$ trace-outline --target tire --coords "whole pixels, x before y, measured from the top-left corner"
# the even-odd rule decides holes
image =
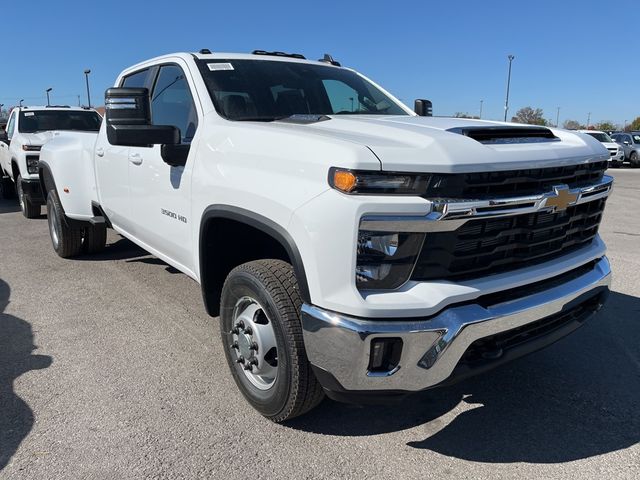
[[[631,167],[636,168],[640,167],[640,161],[638,157],[638,153],[635,151],[634,151],[630,154],[629,158],[629,162],[630,160]]]
[[[47,217],[52,244],[54,249],[59,256],[63,258],[69,258],[78,255],[82,249],[82,229],[69,225],[68,223],[58,196],[55,190],[48,191],[47,202]]]
[[[84,236],[82,248],[83,252],[89,254],[101,253],[105,248],[106,244],[107,232],[106,225],[102,223],[100,224],[89,224],[84,230]]]
[[[275,422],[282,422],[303,414],[317,406],[324,397],[323,391],[312,371],[305,349],[300,318],[301,300],[297,281],[291,265],[281,260],[270,259],[253,261],[239,266],[230,272],[224,284],[221,299],[220,329],[225,355],[233,377],[242,394],[253,407],[265,417]],[[246,366],[252,367],[248,372]]]
[[[0,189],[1,195],[3,199],[12,199],[16,197],[16,191],[15,186],[12,181],[10,177],[6,176],[2,176],[0,179]],[[2,173],[0,170],[0,174]]]
[[[26,196],[23,191],[22,186],[22,178],[19,174],[16,181],[16,188],[21,210],[24,216],[29,219],[38,218],[41,214],[41,206],[32,204]]]

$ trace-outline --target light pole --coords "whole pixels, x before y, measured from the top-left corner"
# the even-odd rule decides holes
[[[24,99],[20,99],[19,102],[19,106],[22,107],[22,102],[23,104]]]
[[[512,63],[515,57],[511,54],[507,57],[509,61],[508,73],[508,77],[506,95],[505,104],[504,111],[505,109],[504,115],[504,119],[505,123],[507,121],[508,107],[509,98],[510,84],[511,73]]]
[[[47,101],[47,106],[50,106],[50,99],[49,95],[52,90],[51,86],[50,88],[46,89]]]
[[[556,124],[556,128],[560,127],[559,126],[559,118],[560,108],[562,107],[557,107],[557,111]]]
[[[479,119],[483,118],[482,117],[483,104],[483,100],[480,100],[480,104]]]
[[[89,82],[88,77],[91,72],[91,70],[89,69],[85,69],[84,72],[86,81],[86,85],[88,104],[89,109],[91,106],[90,95]]]
[[[589,111],[588,116],[586,128],[588,129],[590,124],[591,111],[590,113]]]
[[[5,105],[2,103],[0,103],[0,117],[2,117],[2,107]]]

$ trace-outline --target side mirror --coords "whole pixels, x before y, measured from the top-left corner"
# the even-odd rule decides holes
[[[623,144],[628,146],[629,144],[630,146],[630,142],[626,140],[622,142],[624,143]]]
[[[432,117],[432,102],[428,100],[424,99],[416,99],[414,103],[414,109],[415,113],[419,116],[427,116]]]
[[[106,91],[105,98],[105,106],[107,137],[110,144],[114,145],[129,146],[150,147],[156,144],[169,145],[180,145],[181,137],[180,131],[176,126],[152,125],[150,109],[149,92],[147,88],[111,88]]]

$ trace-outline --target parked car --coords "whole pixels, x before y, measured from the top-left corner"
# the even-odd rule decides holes
[[[49,228],[54,251],[64,258],[104,248],[107,225],[200,283],[208,313],[220,317],[220,334],[228,366],[238,387],[250,404],[272,421],[283,421],[312,409],[326,394],[337,400],[362,402],[424,390],[480,372],[547,345],[574,330],[602,306],[609,289],[610,267],[597,229],[614,179],[604,174],[611,154],[592,137],[558,129],[466,119],[419,116],[369,79],[326,56],[321,62],[307,61],[302,55],[257,51],[249,55],[211,52],[169,54],[125,69],[105,95],[106,118],[98,134],[62,133],[43,146],[38,169],[46,191]],[[428,114],[427,101],[417,101],[417,113]]]
[[[41,190],[38,173],[38,164],[40,151],[43,144],[57,134],[56,131],[66,130],[71,131],[98,132],[101,122],[100,114],[91,109],[76,107],[44,106],[26,107],[15,107],[11,113],[5,130],[0,138],[0,178],[3,197],[8,198],[18,195],[22,212],[25,217],[32,218],[39,216],[45,200]]]
[[[623,165],[625,157],[624,150],[622,146],[614,141],[606,132],[595,130],[577,130],[577,131],[591,136],[603,144],[610,153],[609,164],[614,167],[619,167]]]
[[[625,154],[625,159],[630,162],[632,167],[640,167],[640,131],[632,131],[630,132],[617,132],[612,135],[612,139],[622,146]]]

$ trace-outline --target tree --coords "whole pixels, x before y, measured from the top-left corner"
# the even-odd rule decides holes
[[[454,115],[455,118],[462,118],[475,119],[479,119],[479,117],[477,116],[473,116],[465,112],[456,112]]]
[[[625,130],[627,131],[636,130],[640,130],[640,117],[636,117],[630,124],[628,124]]]
[[[563,124],[563,128],[565,129],[572,130],[582,129],[585,127],[578,122],[579,121],[573,120],[565,120]]]
[[[616,126],[610,121],[601,121],[595,125],[595,129],[605,131],[612,131],[617,130]]]
[[[543,110],[539,108],[534,109],[528,106],[522,108],[516,112],[516,114],[511,121],[514,122],[535,125],[547,125],[547,121],[543,118]]]

